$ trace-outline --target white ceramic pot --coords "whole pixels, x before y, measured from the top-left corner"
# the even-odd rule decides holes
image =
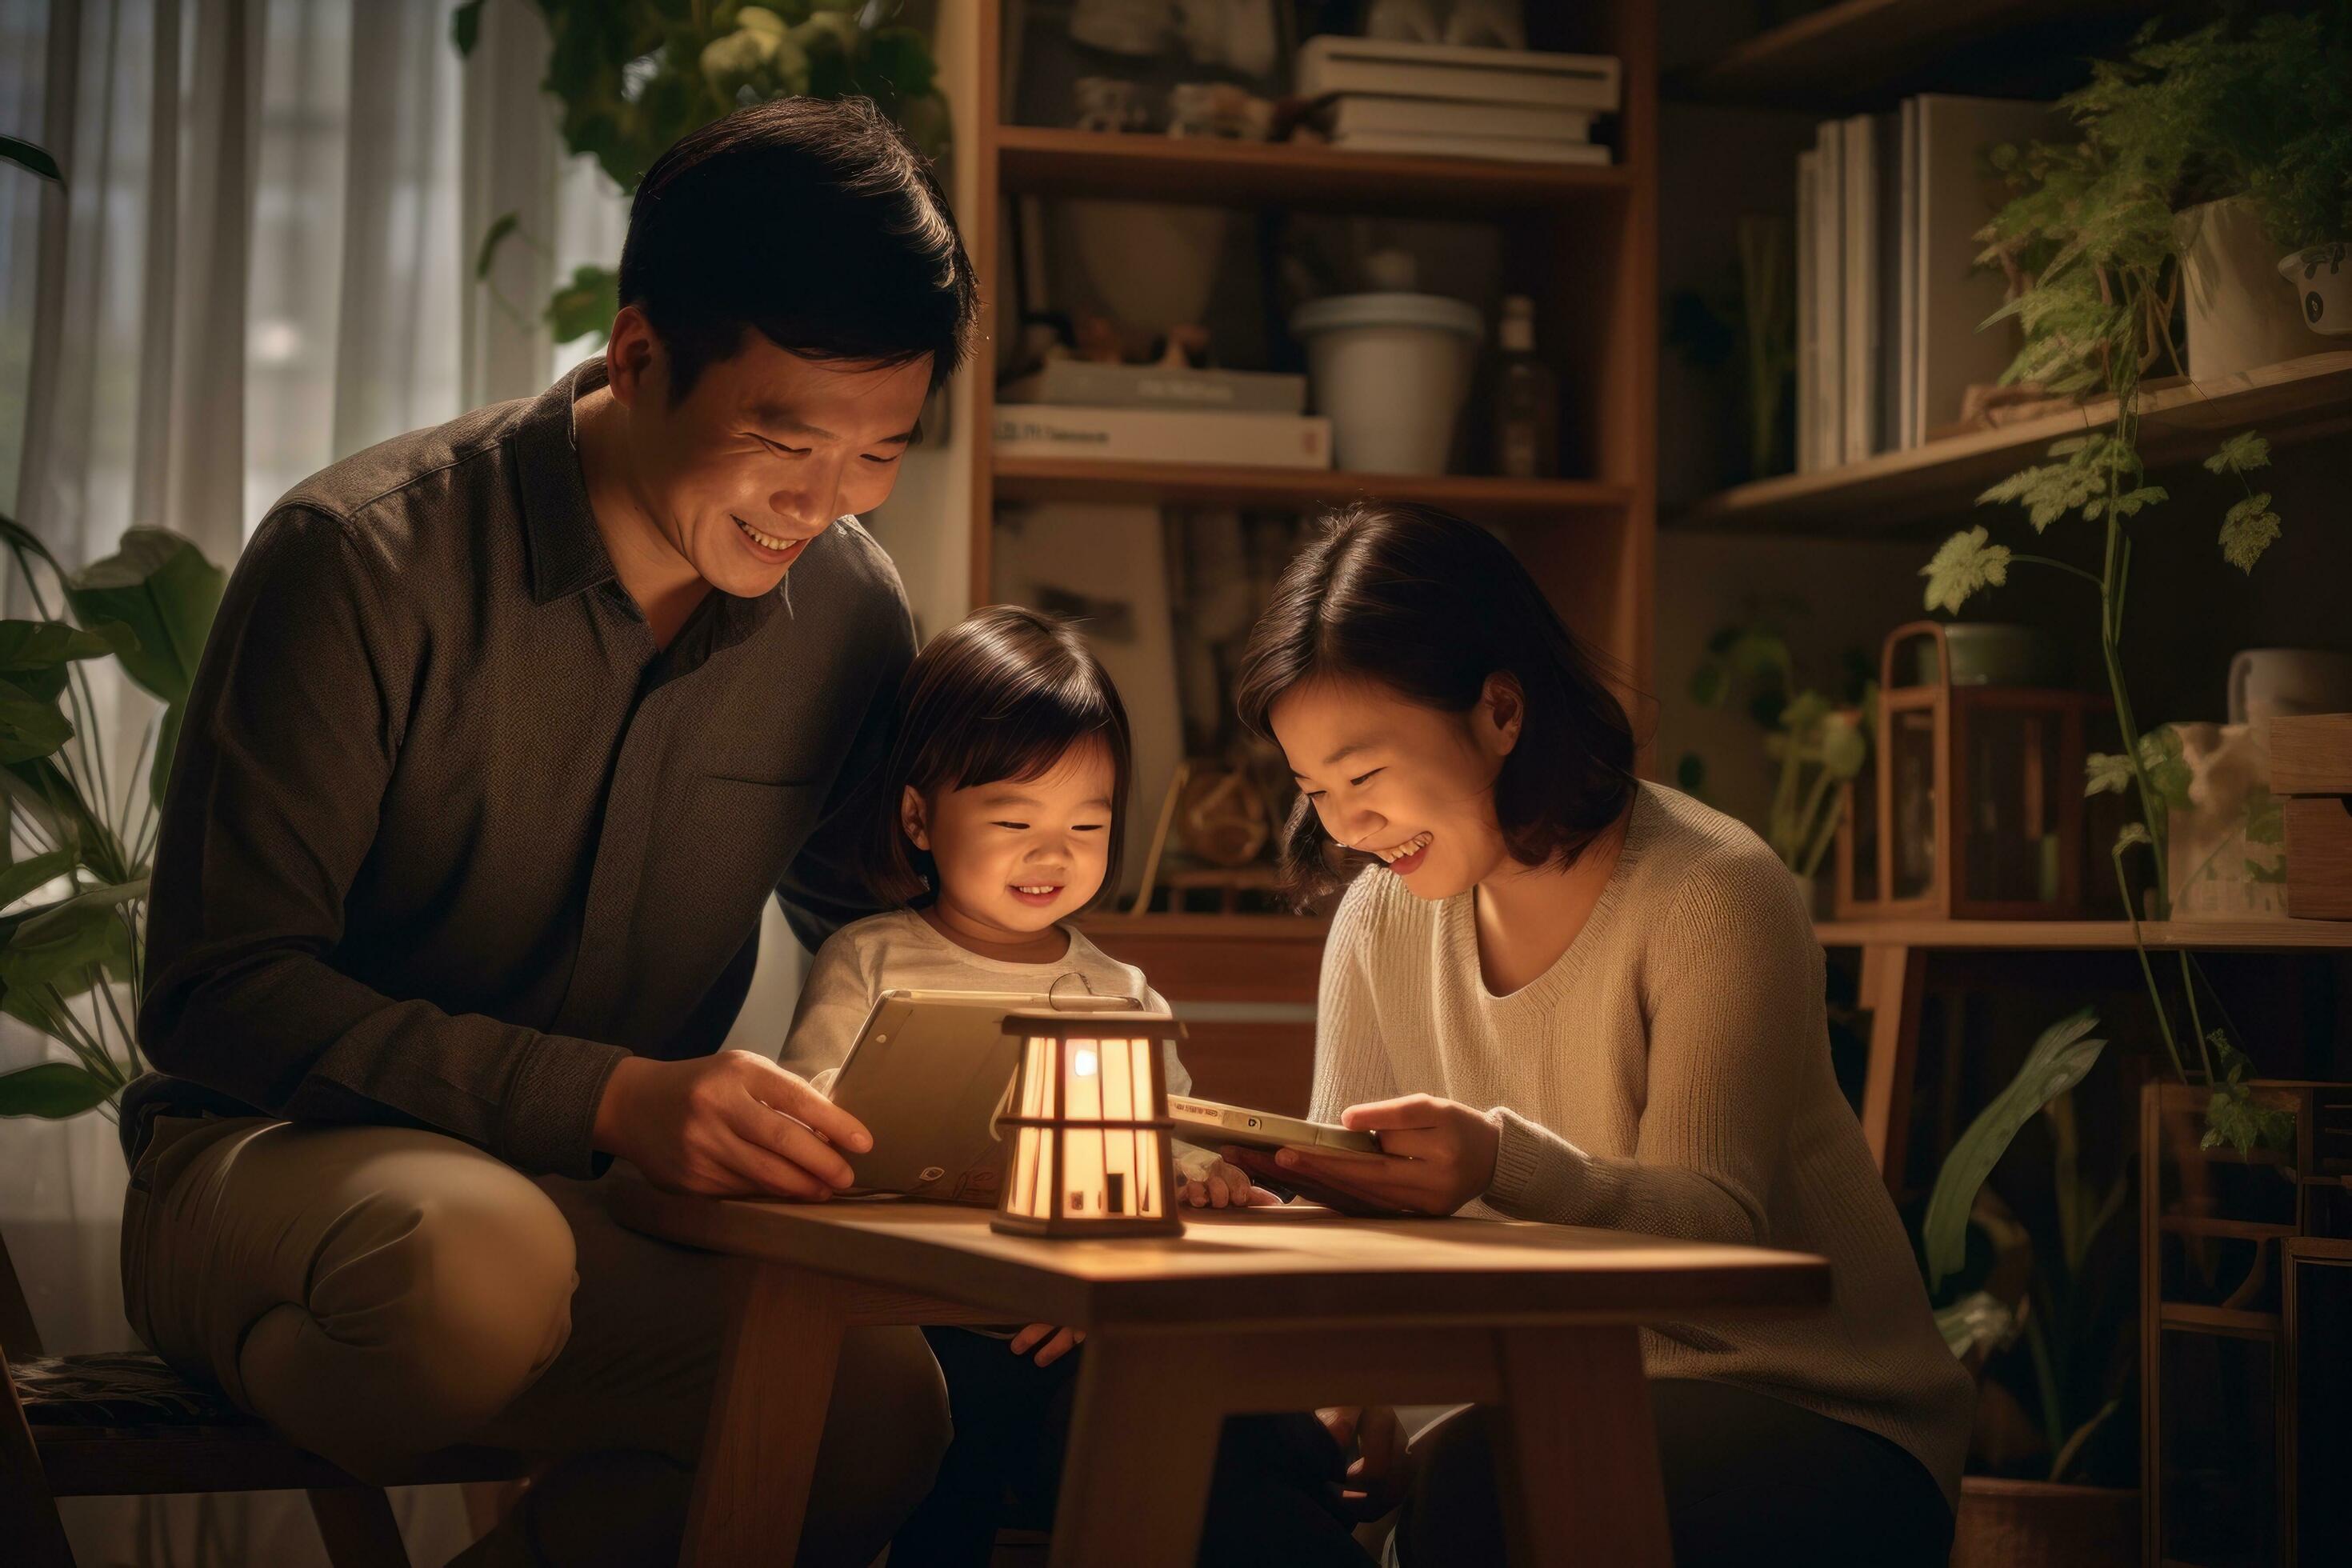
[[[1446,297],[1408,292],[1382,292],[1339,296],[1312,302],[1295,313],[1290,328],[1307,345],[1317,410],[1331,418],[1338,465],[1350,471],[1434,475],[1445,472],[1457,419],[1468,390],[1474,351],[1483,333],[1483,321],[1474,307]]]
[[[2311,247],[2282,258],[2277,269],[2294,290],[2302,320],[2311,331],[2330,335],[2352,335],[2352,244],[2341,241]]]
[[[2190,208],[2176,216],[2176,232],[2181,245],[2189,375],[2205,383],[2316,352],[2323,347],[2305,326],[2294,293],[2280,285],[2276,247],[2270,241],[2252,205],[2240,197]]]
[[[2226,708],[2231,724],[2259,722],[2282,716],[2352,711],[2352,655],[2324,649],[2294,648],[2256,648],[2238,651],[2228,669]]]

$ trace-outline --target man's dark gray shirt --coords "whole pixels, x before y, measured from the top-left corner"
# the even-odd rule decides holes
[[[134,1163],[153,1115],[200,1110],[426,1127],[457,1136],[530,1173],[593,1173],[593,1120],[609,1074],[625,1053],[680,1059],[717,1049],[747,993],[763,902],[773,891],[807,946],[872,908],[854,868],[899,679],[913,654],[912,621],[894,566],[855,519],[839,520],[806,548],[782,588],[752,600],[711,592],[665,651],[619,584],[593,521],[576,447],[572,401],[604,381],[593,360],[538,397],[488,408],[356,454],[298,487],[267,517],[236,565],[205,652],[177,748],[154,863],[141,1041],[157,1069],[125,1091],[121,1131]]]

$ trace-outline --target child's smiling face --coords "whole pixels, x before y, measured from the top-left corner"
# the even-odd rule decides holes
[[[913,843],[931,855],[940,878],[936,915],[956,934],[991,944],[1016,944],[1079,912],[1093,900],[1103,883],[1114,825],[1115,767],[1106,746],[1090,743],[1071,748],[1037,779],[997,782],[942,792],[929,803],[909,786],[901,801],[901,826]]]

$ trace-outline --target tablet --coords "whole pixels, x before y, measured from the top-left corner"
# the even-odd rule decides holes
[[[1233,1106],[1192,1097],[1168,1095],[1169,1114],[1179,1136],[1194,1144],[1213,1149],[1223,1144],[1270,1151],[1286,1148],[1368,1153],[1381,1152],[1375,1134]]]
[[[853,1172],[853,1193],[892,1194],[984,1205],[997,1204],[1009,1142],[999,1140],[992,1125],[1006,1098],[1024,1042],[1003,1032],[1003,1020],[1011,1013],[1140,1012],[1135,998],[890,989],[877,997],[832,1087],[831,1100],[863,1123],[874,1139],[873,1150],[864,1154],[843,1152]]]

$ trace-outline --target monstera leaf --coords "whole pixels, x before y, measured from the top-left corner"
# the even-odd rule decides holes
[[[226,584],[226,574],[208,561],[192,542],[169,531],[142,528],[126,531],[119,552],[67,578],[66,592],[78,620],[94,631],[118,625],[127,629],[135,647],[114,636],[114,650],[131,679],[168,705],[178,707],[187,700],[201,653]]]
[[[2021,1127],[2057,1097],[2078,1084],[2095,1062],[2107,1041],[2086,1037],[2098,1021],[2086,1007],[2045,1028],[2012,1080],[1957,1141],[1939,1173],[1922,1223],[1922,1238],[1931,1289],[1961,1267],[1965,1254],[1969,1217],[1980,1188]]]

